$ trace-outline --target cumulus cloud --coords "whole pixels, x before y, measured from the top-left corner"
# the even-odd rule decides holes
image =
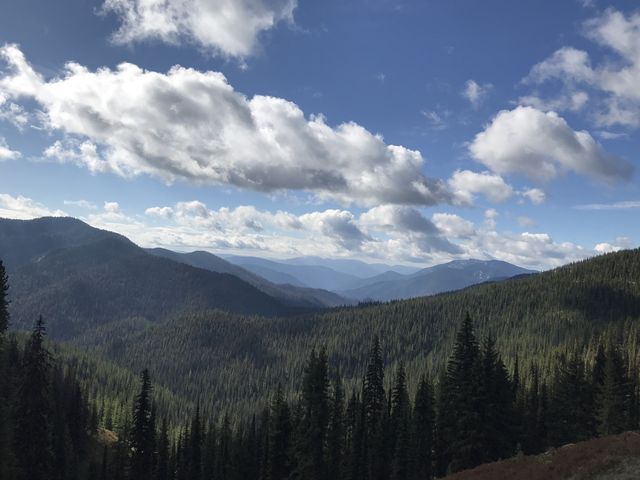
[[[123,44],[149,40],[157,40],[172,44],[187,42],[197,45],[208,51],[231,57],[245,57],[254,51],[261,33],[270,29],[280,22],[293,20],[293,13],[298,0],[104,0],[103,12],[116,14],[121,22],[120,28],[113,34],[113,42]]]
[[[476,231],[473,223],[455,214],[445,213],[436,213],[432,215],[432,220],[437,227],[441,231],[448,237],[459,238],[469,238],[476,234]]]
[[[503,202],[511,198],[514,194],[513,188],[505,182],[502,176],[485,172],[478,173],[467,170],[456,170],[448,182],[452,190],[463,204],[473,205],[474,194],[482,194],[489,200],[493,202]]]
[[[33,99],[41,106],[47,129],[66,134],[66,140],[56,142],[44,152],[47,157],[86,166],[91,172],[111,172],[122,176],[153,175],[168,182],[183,180],[201,184],[223,184],[265,192],[296,190],[313,192],[320,198],[364,205],[387,203],[427,205],[454,201],[444,182],[427,178],[423,173],[425,161],[420,152],[400,146],[386,144],[381,137],[352,122],[330,127],[322,115],[306,117],[297,105],[284,99],[258,95],[248,98],[234,90],[221,73],[174,67],[166,74],[144,70],[133,64],[123,63],[114,70],[104,68],[92,71],[76,63],[68,63],[62,76],[48,81],[33,70],[17,46],[9,45],[0,50],[11,71],[0,78],[0,91],[14,99]]]
[[[320,232],[325,236],[335,240],[342,247],[348,250],[358,250],[365,240],[370,239],[359,227],[354,216],[351,212],[332,209],[321,212],[314,212],[305,214],[299,217],[299,222],[311,230]]]
[[[438,227],[414,208],[399,206],[386,205],[384,206],[374,207],[360,216],[360,223],[372,230],[392,232],[396,237],[400,236],[418,246],[421,252],[430,252],[434,251],[452,253],[462,253],[461,249],[444,237]]]
[[[9,160],[16,159],[22,156],[19,151],[11,150],[8,146],[4,138],[0,137],[0,161],[5,160]]]
[[[478,108],[483,102],[486,98],[493,87],[493,85],[489,83],[485,84],[478,84],[475,80],[469,79],[465,84],[465,86],[462,92],[462,96],[468,100],[474,108]]]
[[[0,194],[0,218],[7,218],[25,220],[47,216],[66,216],[66,213],[57,209],[50,209],[42,204],[23,196],[19,196],[15,197],[8,194]]]
[[[619,251],[624,249],[628,249],[633,247],[633,243],[630,238],[626,237],[618,237],[612,243],[604,242],[596,244],[594,248],[595,252],[601,254]]]
[[[601,95],[600,107],[595,115],[597,123],[604,126],[621,125],[632,127],[640,127],[640,13],[634,13],[627,16],[613,9],[607,9],[603,13],[584,24],[584,34],[591,40],[611,54],[598,65],[593,65],[591,57],[586,51],[567,46],[556,51],[548,58],[534,66],[524,81],[530,83],[541,83],[549,81],[558,81],[567,88],[575,90],[579,86],[589,87]]]
[[[565,120],[554,112],[543,112],[532,107],[520,106],[512,110],[499,112],[486,129],[477,135],[469,147],[472,156],[498,174],[522,174],[536,180],[543,181],[553,179],[566,172],[573,172],[606,181],[627,180],[632,176],[633,167],[623,159],[605,152],[587,131],[574,131]]]

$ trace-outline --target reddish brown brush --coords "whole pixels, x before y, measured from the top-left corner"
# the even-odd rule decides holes
[[[447,476],[445,480],[600,480],[625,480],[640,479],[640,433],[627,432],[622,434],[594,439],[561,447],[536,456],[523,456],[480,466],[474,469]]]

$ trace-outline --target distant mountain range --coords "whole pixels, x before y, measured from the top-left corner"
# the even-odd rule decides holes
[[[331,260],[315,257],[290,259],[277,261],[245,256],[224,256],[228,261],[272,282],[330,290],[345,298],[360,301],[385,301],[429,295],[461,289],[471,285],[488,281],[497,281],[524,274],[532,274],[537,272],[496,260],[459,260],[419,270],[411,267],[391,266],[380,264],[373,265],[355,260]],[[353,273],[349,273],[349,268],[353,268]]]
[[[339,291],[343,296],[363,301],[367,300],[384,301],[410,298],[457,290],[473,285],[489,281],[497,281],[521,275],[533,274],[537,272],[519,267],[506,262],[494,260],[458,260],[424,269],[409,275],[404,275],[391,271],[361,281],[360,284],[348,289]]]
[[[355,260],[336,260],[308,257],[277,261],[252,257],[230,256],[223,258],[204,251],[181,253],[159,248],[142,249],[123,236],[94,228],[74,218],[43,218],[29,221],[0,219],[0,257],[5,263],[12,280],[11,298],[15,301],[14,320],[15,325],[29,325],[40,312],[47,312],[50,322],[61,336],[75,336],[91,326],[129,319],[157,322],[172,314],[217,309],[233,313],[282,316],[353,304],[362,301],[382,301],[426,295],[463,288],[476,283],[501,279],[532,272],[503,262],[491,261],[458,261],[418,271],[410,267],[369,264]]]

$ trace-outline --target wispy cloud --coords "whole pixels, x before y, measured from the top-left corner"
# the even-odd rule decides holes
[[[640,200],[638,201],[625,201],[610,203],[591,204],[579,205],[574,208],[582,210],[620,210],[640,208]]]

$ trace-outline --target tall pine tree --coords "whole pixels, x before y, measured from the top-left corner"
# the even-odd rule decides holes
[[[36,324],[26,345],[23,357],[22,379],[18,396],[18,403],[16,413],[16,426],[14,438],[15,449],[19,470],[19,478],[26,480],[49,480],[54,477],[51,437],[51,412],[50,393],[51,355],[45,347],[44,342],[46,328],[41,316]]]
[[[150,480],[153,470],[154,465],[155,437],[155,426],[153,421],[152,408],[152,387],[149,372],[146,368],[141,375],[141,380],[140,391],[136,398],[133,413],[130,445],[131,449],[131,477],[137,480]]]

